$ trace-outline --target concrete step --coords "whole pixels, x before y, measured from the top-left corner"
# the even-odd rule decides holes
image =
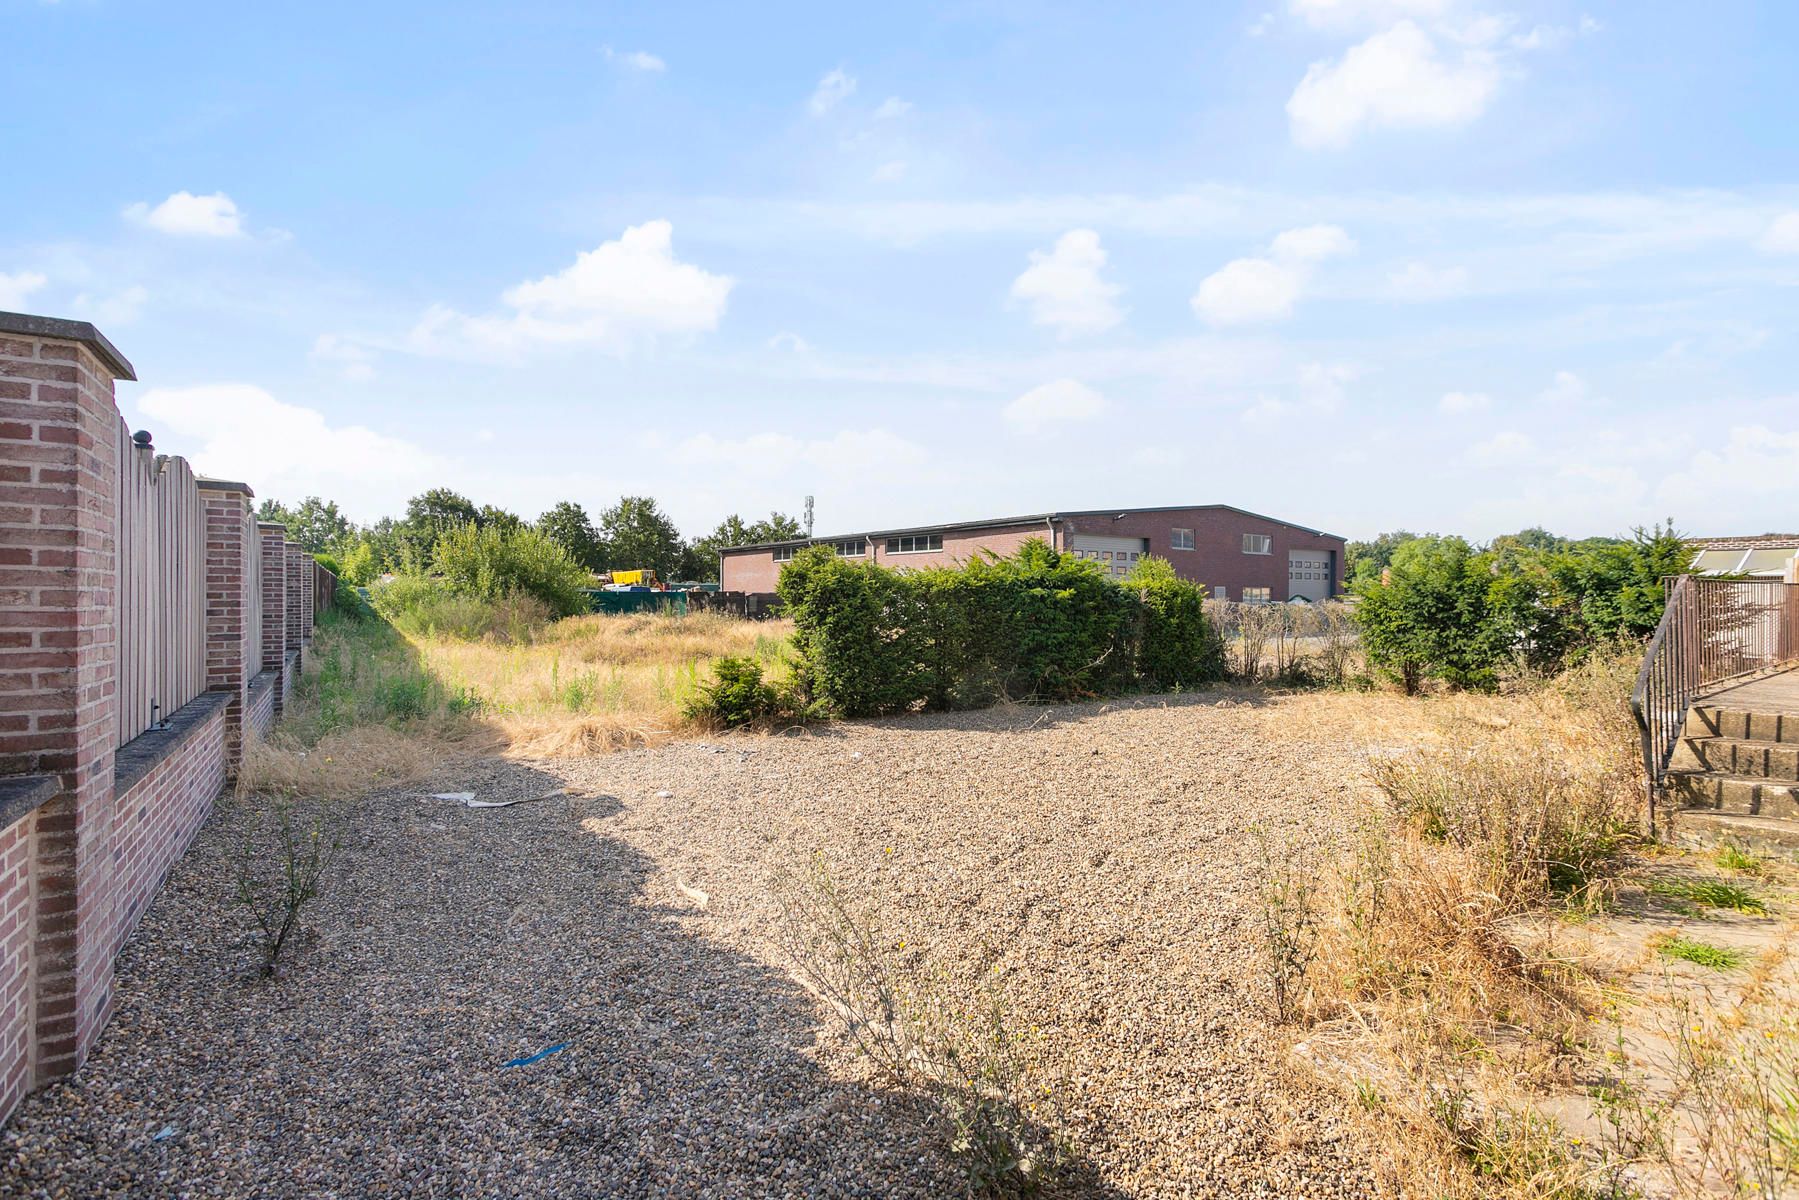
[[[1675,771],[1669,775],[1670,788],[1678,805],[1741,815],[1765,815],[1799,819],[1799,783],[1784,783],[1758,778],[1717,772]]]
[[[1729,707],[1722,707],[1701,702],[1691,709],[1687,726],[1687,735],[1695,737],[1709,736],[1790,744],[1799,744],[1799,713],[1759,712]]]
[[[1691,847],[1709,849],[1727,843],[1755,852],[1783,858],[1792,858],[1799,854],[1799,821],[1779,817],[1739,815],[1700,809],[1682,809],[1672,815],[1669,831],[1674,842]]]
[[[1702,771],[1788,782],[1799,782],[1799,744],[1721,737],[1701,737],[1686,739],[1693,763]]]

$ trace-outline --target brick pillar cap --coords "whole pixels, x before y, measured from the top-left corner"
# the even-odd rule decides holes
[[[71,341],[85,344],[110,372],[113,378],[133,381],[137,379],[133,367],[95,326],[87,322],[0,311],[0,333]]]
[[[254,497],[252,489],[246,484],[241,482],[217,479],[201,476],[196,476],[196,486],[203,489],[236,492],[248,497]]]
[[[285,532],[286,526],[280,522],[275,522],[257,521],[258,529],[271,530],[279,530]]]

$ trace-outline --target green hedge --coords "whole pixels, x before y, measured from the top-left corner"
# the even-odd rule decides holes
[[[796,691],[820,715],[867,716],[919,709],[956,709],[982,706],[999,700],[1066,701],[1116,693],[1138,687],[1188,687],[1223,678],[1222,642],[1203,610],[1204,588],[1178,578],[1165,562],[1151,560],[1121,586],[1102,575],[1096,564],[1056,552],[1035,538],[1010,557],[985,555],[961,567],[898,571],[838,557],[823,546],[802,552],[783,570],[778,588],[786,613],[795,620]]]

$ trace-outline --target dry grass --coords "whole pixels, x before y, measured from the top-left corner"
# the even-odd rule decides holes
[[[1427,702],[1436,724],[1429,737],[1379,747],[1370,757],[1371,775],[1385,799],[1324,870],[1307,912],[1270,920],[1270,930],[1314,922],[1304,981],[1285,985],[1305,998],[1298,1010],[1309,1040],[1390,1133],[1394,1184],[1403,1193],[1447,1196],[1592,1197],[1616,1194],[1602,1169],[1533,1107],[1530,1096],[1567,1080],[1603,998],[1598,974],[1560,952],[1552,911],[1587,910],[1604,902],[1642,820],[1627,709],[1629,660],[1607,655],[1551,684],[1503,697],[1447,697]],[[1273,874],[1286,851],[1269,850]]]
[[[534,757],[586,755],[654,743],[688,729],[683,704],[708,677],[707,663],[723,655],[749,656],[769,665],[780,661],[791,626],[778,622],[751,622],[717,614],[575,617],[530,631],[521,641],[513,633],[471,641],[449,636],[406,635],[379,621],[327,620],[318,630],[292,703],[275,737],[251,750],[241,781],[245,790],[339,796],[425,776],[447,755],[502,752]]]

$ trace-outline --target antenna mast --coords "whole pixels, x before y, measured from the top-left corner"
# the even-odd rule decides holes
[[[806,495],[804,502],[804,520],[806,536],[810,538],[813,533],[814,521],[814,499],[813,495]]]

